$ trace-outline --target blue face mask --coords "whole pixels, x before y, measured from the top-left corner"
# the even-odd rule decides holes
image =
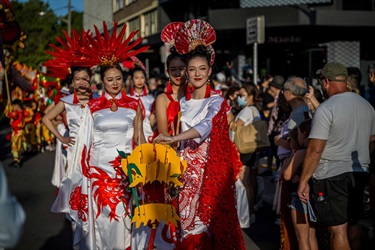
[[[247,105],[247,102],[246,102],[244,97],[240,96],[237,97],[237,102],[240,107],[243,107]]]

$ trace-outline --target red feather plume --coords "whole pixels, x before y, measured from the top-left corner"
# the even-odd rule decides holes
[[[114,22],[114,25],[111,37],[105,22],[103,22],[103,37],[97,27],[94,25],[96,37],[88,37],[89,41],[89,45],[82,52],[84,56],[84,60],[82,60],[82,66],[87,66],[91,67],[97,65],[111,65],[123,62],[125,59],[130,58],[140,53],[144,52],[148,50],[149,46],[145,46],[135,50],[133,50],[142,40],[141,36],[131,43],[132,39],[136,36],[139,31],[131,31],[128,37],[124,41],[124,36],[126,29],[126,25],[123,26],[119,34],[117,36],[117,22]]]
[[[91,33],[84,31],[80,34],[73,29],[71,38],[66,31],[63,31],[65,38],[59,37],[56,38],[62,47],[59,47],[53,44],[49,44],[50,47],[54,49],[54,51],[47,51],[45,52],[55,57],[47,61],[42,65],[46,66],[48,69],[47,75],[58,78],[63,79],[70,73],[69,69],[73,66],[80,66],[83,59],[82,51],[88,43],[88,38]]]

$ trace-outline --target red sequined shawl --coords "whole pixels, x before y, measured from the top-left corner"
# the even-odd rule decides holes
[[[235,183],[241,171],[242,164],[239,158],[239,154],[234,144],[229,137],[229,133],[223,133],[223,131],[229,131],[227,119],[227,111],[230,109],[226,101],[223,101],[221,108],[217,115],[213,118],[209,153],[209,157],[207,161],[203,178],[203,182],[198,213],[202,221],[208,226],[214,237],[214,249],[218,250],[221,249],[225,250],[232,249],[245,249],[242,233],[237,215],[236,204],[236,198]]]

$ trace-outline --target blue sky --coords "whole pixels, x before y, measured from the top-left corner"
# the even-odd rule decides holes
[[[44,2],[49,3],[50,8],[54,11],[57,16],[63,16],[67,15],[68,9],[68,0],[43,0]],[[83,12],[83,1],[85,0],[71,0],[72,10],[79,12]],[[19,0],[19,2],[26,2],[29,0]]]

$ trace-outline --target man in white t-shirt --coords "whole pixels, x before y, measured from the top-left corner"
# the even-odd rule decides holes
[[[347,85],[347,68],[340,63],[332,62],[326,64],[318,73],[323,92],[328,99],[321,104],[315,112],[312,123],[312,129],[309,136],[310,141],[307,150],[298,191],[299,198],[305,202],[310,199],[314,201],[318,224],[329,226],[331,233],[331,248],[336,249],[361,249],[361,229],[357,223],[363,211],[363,198],[365,186],[368,182],[368,172],[370,160],[370,152],[369,145],[375,142],[375,112],[372,106],[360,95],[350,92]],[[311,193],[308,181],[312,176]]]

